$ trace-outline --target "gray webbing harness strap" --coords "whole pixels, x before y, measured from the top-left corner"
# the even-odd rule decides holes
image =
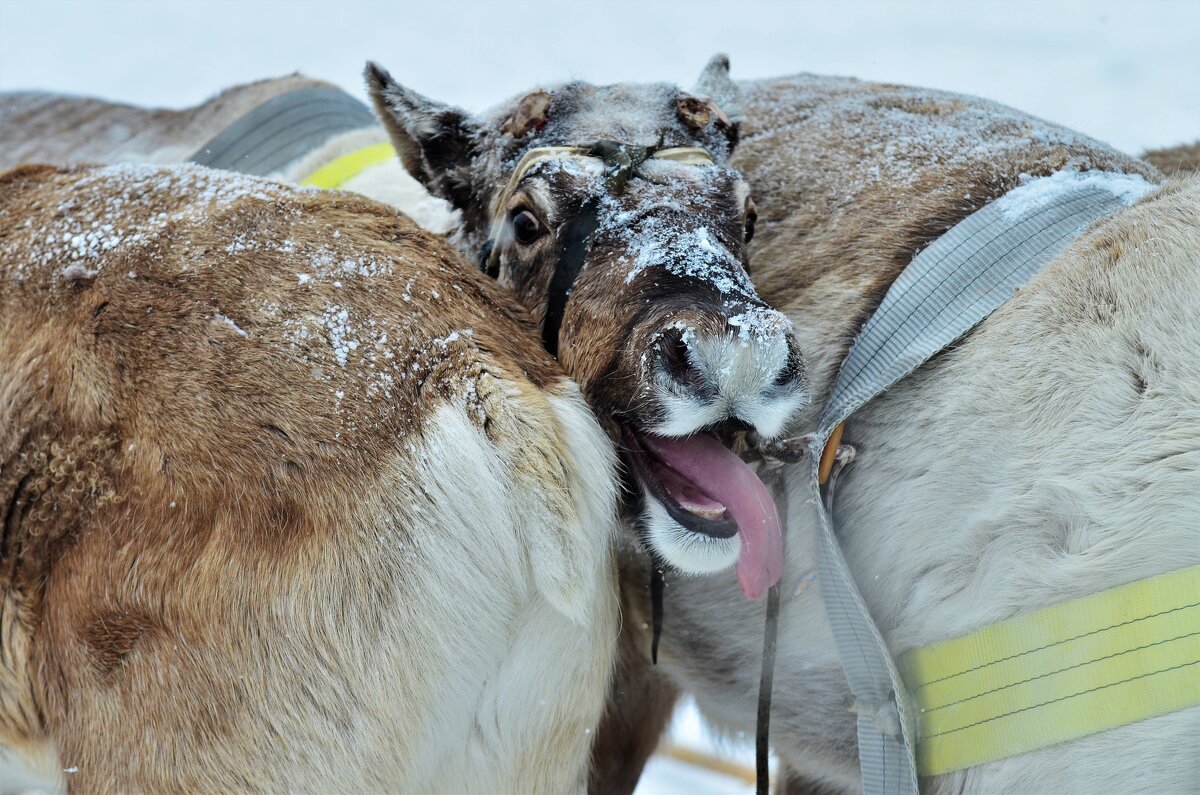
[[[886,644],[852,578],[833,529],[832,506],[824,504],[818,483],[818,461],[832,430],[853,413],[983,320],[1096,220],[1128,204],[1155,186],[1136,176],[1112,174],[1060,174],[1028,182],[966,218],[918,255],[899,277],[854,342],[840,370],[811,446],[813,500],[819,517],[818,578],[844,670],[856,701],[859,753],[864,792],[891,795],[919,792],[914,754],[916,725],[910,698]]]
[[[378,123],[369,108],[351,95],[337,89],[316,87],[305,87],[279,95],[254,108],[213,138],[190,157],[189,161],[205,166],[259,176],[264,176],[277,171],[293,161],[315,150],[335,135],[358,129],[374,126]]]

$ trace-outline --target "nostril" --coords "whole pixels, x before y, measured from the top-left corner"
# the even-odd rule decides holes
[[[694,393],[700,393],[709,386],[707,377],[693,363],[689,354],[689,348],[682,329],[670,328],[661,333],[659,341],[659,361],[665,372],[675,381]]]
[[[712,431],[725,438],[741,433],[749,432],[754,430],[754,426],[750,423],[738,417],[731,417],[711,427]]]
[[[788,387],[802,379],[804,370],[804,361],[794,337],[789,334],[787,338],[787,356],[784,364],[774,380],[774,385],[778,387]]]

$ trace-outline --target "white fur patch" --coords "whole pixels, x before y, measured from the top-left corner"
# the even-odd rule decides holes
[[[7,795],[19,793],[23,795],[54,795],[67,792],[62,773],[62,766],[48,741],[44,746],[36,747],[32,755],[0,744],[0,795]]]
[[[684,528],[670,516],[660,502],[647,494],[645,511],[643,517],[647,541],[662,558],[675,568],[690,574],[709,574],[725,570],[735,565],[741,550],[741,538],[737,535],[727,539],[715,538]]]
[[[561,395],[548,394],[549,405],[561,427],[561,437],[565,444],[562,450],[571,488],[570,492],[577,520],[566,529],[561,543],[568,564],[545,572],[543,590],[560,611],[580,622],[589,621],[601,595],[596,589],[609,587],[589,577],[582,569],[609,559],[611,543],[619,531],[616,522],[617,485],[615,456],[611,442],[600,427],[573,381],[565,381],[560,385]]]
[[[432,195],[403,168],[398,159],[370,167],[345,183],[341,189],[358,193],[390,205],[403,212],[425,229],[436,234],[445,234],[457,227],[459,213],[451,208],[448,202]]]
[[[485,407],[493,421],[493,440],[454,407],[440,408],[427,423],[413,463],[398,469],[381,516],[412,517],[412,549],[384,571],[401,565],[407,573],[397,582],[399,611],[384,632],[405,639],[403,647],[378,649],[369,670],[388,678],[391,701],[378,711],[393,714],[397,732],[409,742],[391,751],[393,764],[406,772],[395,792],[444,792],[572,791],[583,785],[593,729],[603,708],[617,628],[611,547],[616,527],[612,448],[571,384],[562,386],[559,394],[500,396]]]

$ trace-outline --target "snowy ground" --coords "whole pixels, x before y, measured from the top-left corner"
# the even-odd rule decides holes
[[[1200,4],[1190,0],[1109,0],[970,3],[963,0],[888,1],[821,3],[694,0],[682,3],[611,0],[603,3],[503,2],[445,3],[288,0],[0,0],[0,90],[38,88],[174,107],[197,103],[224,86],[298,70],[361,93],[359,73],[366,58],[380,60],[399,80],[435,98],[478,110],[538,83],[577,78],[593,81],[668,80],[688,86],[713,51],[730,53],[735,77],[748,78],[809,71],[941,88],[985,96],[1079,130],[1130,152],[1200,139]],[[639,795],[750,793],[751,785],[667,759],[656,759],[639,788]],[[752,763],[752,738],[738,744],[716,743],[707,735],[694,708],[684,706],[675,724],[673,740]]]
[[[652,758],[646,768],[634,795],[753,795],[755,786],[737,777],[708,770],[660,755]],[[676,711],[669,741],[676,745],[699,750],[715,759],[734,762],[748,772],[754,770],[754,736],[731,739],[713,737],[705,728],[702,717],[692,702],[687,699]]]

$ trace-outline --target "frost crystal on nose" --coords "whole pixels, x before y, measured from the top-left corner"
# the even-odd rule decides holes
[[[730,316],[727,321],[729,326],[736,329],[739,341],[752,341],[763,342],[775,338],[782,332],[790,331],[794,324],[784,315],[776,310],[765,307],[759,306],[748,308],[738,314]]]
[[[624,280],[628,285],[649,267],[662,267],[675,276],[706,282],[714,286],[721,294],[755,297],[754,289],[737,258],[704,225],[682,230],[676,224],[656,218],[648,218],[634,230],[619,232],[634,260]],[[630,262],[624,254],[620,260]]]

